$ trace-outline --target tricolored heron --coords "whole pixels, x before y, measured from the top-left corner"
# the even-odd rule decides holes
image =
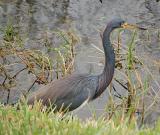
[[[57,108],[54,110],[60,111],[58,110],[64,111],[67,107],[68,111],[71,111],[77,108],[81,105],[86,102],[92,101],[98,97],[105,91],[107,87],[110,83],[113,77],[115,66],[115,53],[110,41],[110,35],[113,30],[117,28],[133,28],[138,27],[136,28],[144,29],[133,25],[127,24],[124,20],[120,19],[114,19],[110,22],[109,22],[103,34],[102,39],[105,57],[105,64],[104,69],[102,73],[98,75],[82,74],[77,75],[73,74],[61,79],[53,81],[45,86],[41,88],[37,91],[35,92],[29,97],[28,102],[29,105],[33,105],[36,99],[37,101],[41,100],[42,104],[48,107],[51,105]]]

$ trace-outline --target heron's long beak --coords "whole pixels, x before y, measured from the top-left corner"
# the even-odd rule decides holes
[[[125,23],[123,25],[122,23],[122,28],[129,29],[134,29],[147,30],[146,28],[143,28],[136,25]]]

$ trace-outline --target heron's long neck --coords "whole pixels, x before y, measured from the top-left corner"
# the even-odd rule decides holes
[[[110,83],[113,77],[115,65],[115,57],[114,50],[110,42],[110,35],[113,29],[114,28],[108,27],[107,26],[103,34],[103,40],[102,38],[103,45],[105,56],[105,66],[103,71],[99,76],[99,87],[96,94],[98,96],[105,90]]]

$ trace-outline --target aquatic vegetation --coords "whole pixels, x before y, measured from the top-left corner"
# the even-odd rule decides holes
[[[0,134],[3,135],[26,135],[30,134],[39,135],[47,135],[45,134],[52,135],[62,135],[60,134],[67,135],[98,135],[96,134],[105,135],[137,135],[146,135],[158,134],[160,131],[160,122],[158,122],[156,127],[152,128],[144,128],[138,129],[136,123],[133,119],[129,125],[126,117],[123,122],[119,122],[119,120],[117,119],[111,119],[107,121],[103,118],[94,119],[94,118],[84,121],[82,121],[76,117],[74,117],[71,115],[67,115],[63,116],[58,113],[56,114],[52,112],[48,112],[46,108],[42,108],[41,104],[37,103],[32,109],[28,107],[24,102],[23,104],[19,104],[21,110],[17,110],[16,107],[6,106],[0,105],[0,119],[1,117],[0,126]]]

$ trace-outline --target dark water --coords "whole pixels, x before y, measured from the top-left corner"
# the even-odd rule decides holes
[[[20,32],[23,35],[27,36],[26,41],[26,45],[34,48],[38,47],[39,39],[43,37],[45,31],[49,32],[55,29],[59,28],[67,30],[74,29],[78,35],[81,39],[81,42],[77,46],[76,53],[77,53],[75,65],[75,72],[81,73],[90,72],[95,74],[100,73],[103,68],[102,60],[104,60],[102,52],[97,51],[92,45],[96,45],[98,47],[102,49],[100,34],[102,32],[106,25],[112,18],[119,17],[131,23],[137,24],[149,28],[150,42],[146,41],[146,33],[139,32],[139,40],[138,38],[136,49],[139,56],[144,57],[144,60],[148,65],[150,67],[155,79],[160,83],[160,72],[159,65],[155,67],[155,66],[149,64],[153,60],[160,63],[160,38],[158,35],[158,28],[160,32],[160,2],[156,2],[156,0],[104,0],[102,5],[98,0],[32,0],[0,0],[0,25],[5,26],[9,18],[13,19],[13,23],[19,26]],[[76,114],[83,119],[91,116],[91,112],[97,111],[96,112],[98,116],[103,113],[105,105],[108,98],[108,94],[106,90],[100,98],[82,108],[75,111],[75,115]],[[30,80],[28,76],[24,76],[19,87],[25,89],[34,80]],[[17,90],[13,91],[12,96],[10,102],[18,98],[20,94]],[[126,40],[124,39],[130,36],[130,32],[126,31],[123,35],[123,41],[125,46]],[[1,94],[0,98],[4,100],[5,93]],[[159,92],[158,87],[156,92]]]

